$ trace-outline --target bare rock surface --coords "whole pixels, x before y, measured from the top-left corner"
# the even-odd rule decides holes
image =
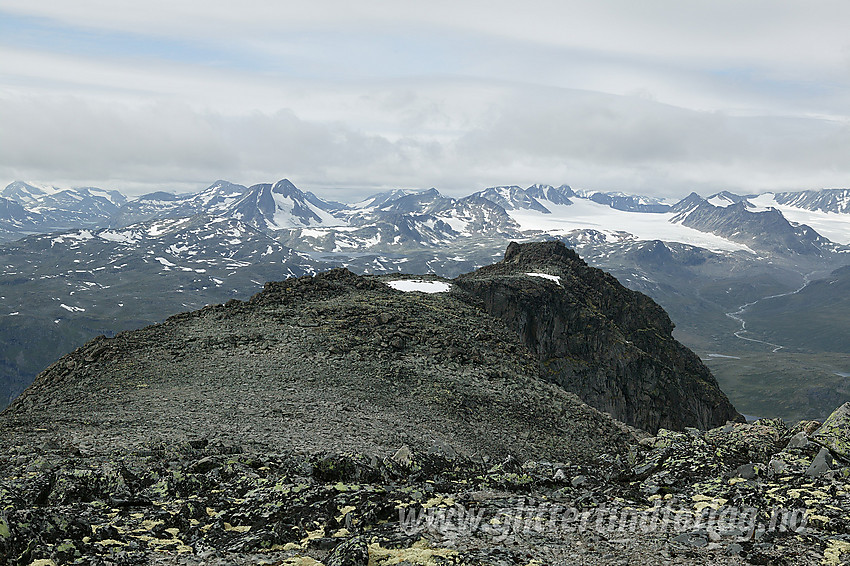
[[[48,434],[66,435],[90,452],[107,453],[141,449],[146,446],[217,438],[256,450],[343,451],[389,455],[404,444],[420,451],[443,445],[466,457],[505,457],[584,460],[601,451],[623,452],[636,435],[633,430],[581,402],[575,395],[537,378],[537,363],[509,329],[460,295],[397,292],[379,280],[360,277],[342,269],[268,285],[247,303],[235,301],[172,317],[163,323],[92,342],[59,360],[36,379],[35,383],[3,413],[3,423],[20,431],[44,430]]]

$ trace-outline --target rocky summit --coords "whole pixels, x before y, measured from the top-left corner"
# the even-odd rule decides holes
[[[639,433],[585,404],[575,395],[539,379],[536,360],[503,322],[490,316],[464,293],[406,293],[394,289],[378,278],[360,277],[342,268],[320,274],[271,284],[247,302],[234,301],[169,318],[164,323],[95,340],[52,365],[2,414],[20,430],[43,429],[77,442],[84,452],[112,453],[212,439],[254,451],[349,451],[386,456],[405,445],[418,452],[436,447],[470,458],[540,457],[552,460],[582,460],[603,450],[624,453]]]
[[[646,295],[626,288],[604,271],[590,267],[572,250],[559,241],[509,245],[503,261],[456,278],[457,286],[483,302],[486,310],[512,328],[540,362],[542,377],[578,394],[584,401],[626,423],[653,432],[661,428],[681,430],[685,427],[710,428],[730,420],[743,421],[706,367],[696,355],[672,337],[673,324],[662,308]]]
[[[295,566],[646,564],[837,564],[850,556],[845,510],[850,504],[847,458],[850,407],[842,407],[824,424],[806,421],[790,428],[777,419],[744,424],[703,365],[669,335],[673,325],[657,304],[588,266],[562,243],[511,244],[502,262],[454,280],[405,276],[361,277],[343,269],[270,283],[255,297],[173,316],[161,324],[94,340],[51,365],[0,417],[0,559],[8,565],[45,566],[65,564],[269,564]]]

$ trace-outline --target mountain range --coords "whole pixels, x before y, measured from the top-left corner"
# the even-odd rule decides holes
[[[304,192],[285,179],[273,184],[260,184],[249,187],[220,180],[198,193],[178,195],[161,191],[129,199],[119,192],[87,187],[64,189],[13,182],[0,192],[0,219],[5,240],[32,234],[84,228],[122,228],[150,220],[201,215],[236,219],[267,233],[288,236],[292,230],[316,230],[335,239],[347,234],[360,245],[380,248],[412,242],[439,245],[448,237],[491,234],[520,238],[528,232],[542,232],[554,235],[598,225],[606,234],[627,233],[642,239],[651,239],[651,224],[656,224],[657,239],[700,244],[733,250],[776,251],[804,254],[830,252],[850,243],[850,229],[816,232],[822,215],[848,214],[850,191],[842,189],[738,196],[726,191],[704,198],[694,193],[673,204],[650,197],[574,189],[565,184],[557,187],[546,185],[490,187],[461,198],[446,197],[434,189],[422,191],[398,190],[380,193],[353,205],[327,201],[310,192]],[[356,231],[378,225],[394,225],[402,236],[377,241]],[[808,213],[813,226],[799,221],[799,215]],[[770,241],[778,235],[782,236],[781,242]],[[598,216],[596,223],[586,217]]]
[[[442,195],[438,190],[392,190],[349,204],[326,200],[285,180],[249,187],[221,180],[192,195],[157,192],[131,199],[118,192],[91,188],[54,188],[15,181],[0,192],[0,255],[5,269],[0,279],[0,369],[0,406],[15,396],[54,358],[99,333],[107,335],[160,320],[174,312],[250,295],[266,281],[342,267],[362,274],[395,272],[430,273],[452,278],[496,261],[510,241],[560,240],[576,250],[590,265],[608,270],[626,286],[651,296],[669,312],[678,338],[704,358],[742,413],[780,414],[788,418],[818,418],[850,396],[850,388],[840,374],[850,372],[842,315],[850,306],[813,295],[809,305],[797,311],[796,327],[818,329],[813,335],[834,336],[820,348],[804,341],[768,339],[769,318],[804,284],[821,280],[850,262],[850,220],[847,189],[736,195],[727,191],[704,197],[693,193],[676,203],[650,197],[546,185],[490,187],[459,198]],[[796,409],[770,413],[740,378],[753,365],[785,378],[777,389],[794,399]],[[815,369],[814,381],[796,371],[803,366]],[[768,310],[757,302],[778,294]]]

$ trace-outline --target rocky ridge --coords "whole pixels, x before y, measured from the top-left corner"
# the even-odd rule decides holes
[[[550,459],[579,459],[603,449],[624,452],[636,433],[557,386],[539,380],[537,365],[515,334],[462,293],[409,294],[396,291],[377,278],[360,277],[344,269],[267,284],[265,290],[244,303],[237,300],[172,317],[164,323],[95,340],[51,365],[4,413],[6,423],[59,430],[67,428],[71,437],[98,439],[90,448],[107,454],[158,442],[172,443],[212,436],[243,444],[246,429],[257,451],[275,451],[295,446],[305,451],[346,450],[387,455],[404,443],[418,450],[429,450],[436,441],[467,457],[541,456]]]
[[[574,392],[586,402],[624,422],[649,431],[665,428],[680,430],[688,426],[704,429],[723,424],[729,420],[743,420],[720,389],[714,377],[697,356],[672,337],[673,324],[661,307],[644,294],[625,288],[611,275],[589,266],[574,252],[559,241],[509,245],[503,261],[457,278],[455,285],[482,301],[490,314],[505,321],[539,359],[542,377]]]
[[[806,224],[796,225],[788,221],[779,210],[772,208],[761,211],[749,211],[751,205],[745,198],[730,194],[727,200],[737,199],[734,204],[727,206],[715,206],[694,193],[690,195],[672,207],[670,211],[678,213],[671,221],[698,230],[715,234],[746,245],[755,250],[766,251],[770,253],[789,253],[803,255],[822,255],[834,248],[834,244]]]

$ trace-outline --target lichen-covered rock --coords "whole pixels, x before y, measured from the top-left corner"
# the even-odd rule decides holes
[[[781,448],[782,442],[781,432],[776,427],[757,424],[732,424],[710,430],[706,434],[707,441],[715,448],[720,459],[727,465],[734,467],[753,462],[767,462],[771,456]]]
[[[350,539],[337,546],[323,562],[325,566],[367,566],[369,562],[369,549],[365,537],[359,536]]]
[[[826,447],[836,456],[846,461],[850,462],[850,401],[837,408],[822,424],[812,436],[813,440]]]
[[[824,474],[832,470],[833,464],[833,458],[828,448],[822,447],[812,461],[812,463],[806,471],[805,474],[809,476],[816,476]]]
[[[849,530],[850,480],[837,469],[814,476],[783,471],[768,475],[759,461],[732,469],[728,453],[709,442],[707,434],[664,432],[661,441],[634,445],[634,464],[656,459],[647,477],[614,473],[625,464],[618,455],[602,455],[599,467],[507,458],[495,464],[410,450],[403,470],[393,459],[351,454],[226,454],[186,446],[123,456],[120,463],[127,472],[128,505],[115,506],[107,488],[115,466],[109,456],[93,456],[83,461],[61,450],[48,453],[54,477],[85,477],[87,481],[46,502],[0,497],[0,564],[180,564],[188,566],[258,564],[352,566],[403,564],[476,566],[580,563],[598,565],[622,562],[709,564],[770,563],[790,566],[821,564],[825,558],[847,559],[850,555],[839,543]],[[23,452],[24,445],[0,438],[0,480],[10,494],[27,483],[27,469],[42,456]],[[158,484],[157,497],[146,502],[139,496]],[[736,430],[736,437],[758,438],[764,427],[755,427],[754,436]]]

